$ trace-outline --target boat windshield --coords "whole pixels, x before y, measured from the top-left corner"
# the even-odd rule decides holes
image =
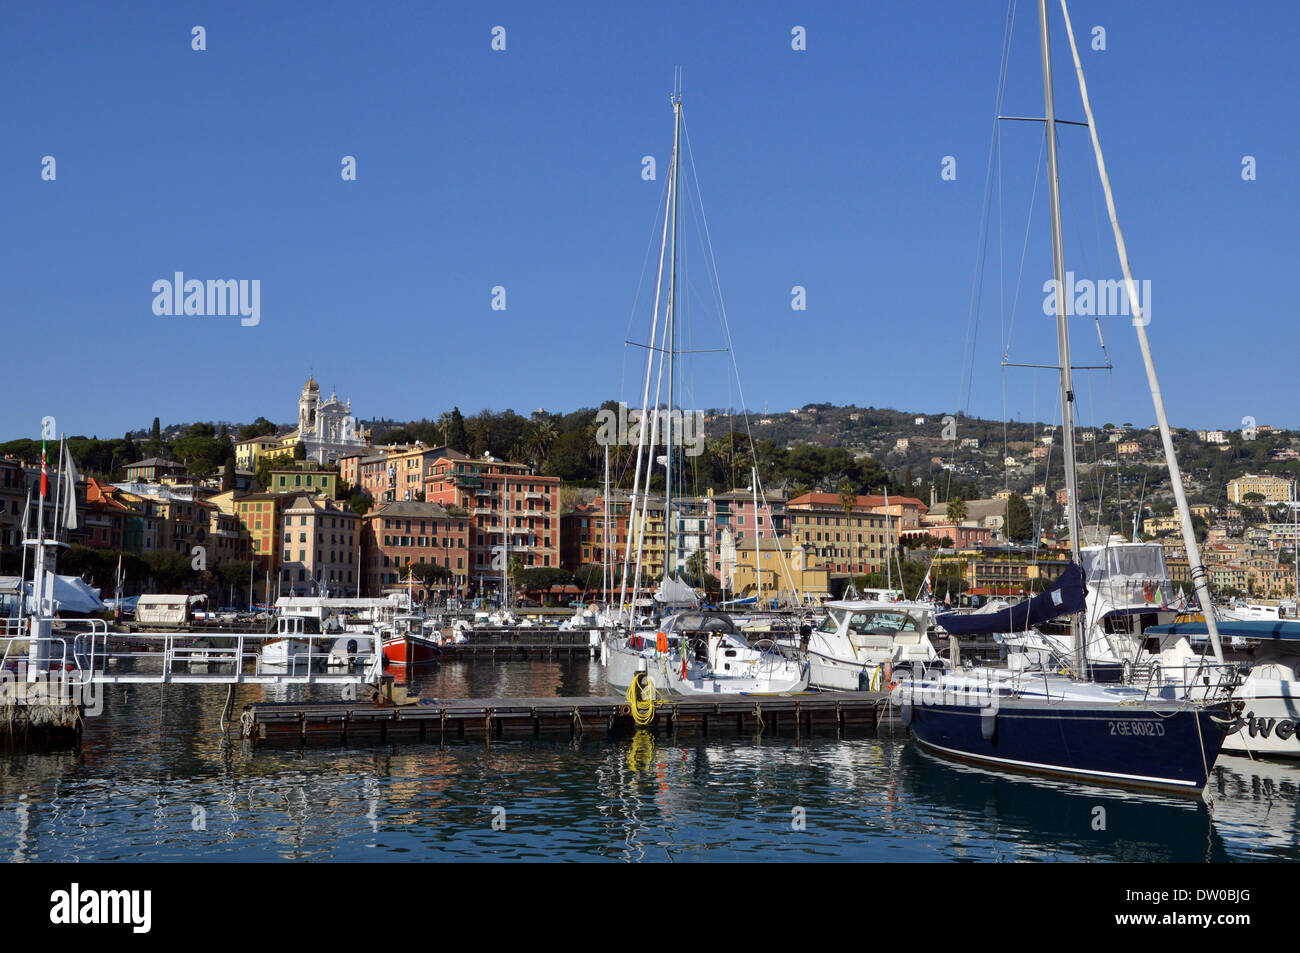
[[[673,616],[667,631],[674,633],[719,633],[734,635],[737,631],[731,619],[727,616],[719,614],[696,612],[682,612]]]
[[[816,631],[824,633],[832,634],[840,630],[843,624],[845,614],[843,610],[831,609]]]
[[[882,610],[871,612],[854,612],[849,621],[849,631],[860,635],[877,634],[891,635],[895,633],[907,631],[917,631],[916,623],[908,613],[894,610]]]

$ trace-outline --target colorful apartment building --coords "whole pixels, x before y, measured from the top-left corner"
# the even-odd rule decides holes
[[[790,537],[794,542],[811,546],[815,555],[832,575],[861,574],[882,570],[898,540],[898,519],[876,511],[876,497],[857,496],[847,513],[837,493],[806,493],[789,501],[786,508]]]
[[[611,499],[607,531],[604,497],[597,497],[590,503],[578,505],[560,517],[561,567],[573,571],[585,564],[599,565],[606,561],[620,573],[627,547],[629,517],[631,506],[630,499]]]
[[[361,532],[363,588],[368,595],[379,596],[384,588],[399,586],[406,581],[408,566],[431,563],[444,567],[452,576],[449,588],[460,594],[468,593],[472,580],[471,540],[475,530],[468,516],[451,512],[441,504],[415,501],[397,501],[380,504],[363,517]],[[426,597],[422,584],[418,580],[412,585],[418,597]],[[500,574],[500,567],[493,569],[490,564],[485,570]]]
[[[280,509],[280,531],[279,592],[283,595],[352,595],[356,593],[361,571],[359,555],[361,517],[345,506],[325,496],[305,494],[286,498]]]
[[[525,567],[560,567],[560,543],[559,478],[532,474],[526,465],[489,457],[473,458],[454,450],[439,447],[433,460],[424,459],[424,500],[442,505],[452,512],[468,514],[473,531],[470,536],[471,573],[475,577],[492,577],[493,556],[508,544],[509,551]],[[400,486],[404,484],[402,467],[396,467],[394,473]]]
[[[745,540],[751,540],[757,536],[788,536],[787,500],[784,493],[767,494],[756,502],[753,491],[748,489],[735,489],[727,492],[707,495],[709,504],[708,519],[712,531],[711,550],[712,573],[725,582],[730,580],[734,563],[723,558],[723,551],[730,553]]]
[[[1247,503],[1246,497],[1251,494],[1259,494],[1266,503],[1287,502],[1292,501],[1294,484],[1291,480],[1268,475],[1248,474],[1228,482],[1227,495],[1230,502],[1236,504]]]
[[[27,498],[27,485],[23,462],[16,457],[8,456],[0,460],[0,546],[21,546],[23,512]]]
[[[228,491],[209,497],[209,502],[221,512],[237,519],[243,534],[247,537],[249,545],[249,556],[257,562],[262,571],[279,572],[279,547],[280,537],[279,508],[289,498],[275,493],[239,493],[235,491]]]

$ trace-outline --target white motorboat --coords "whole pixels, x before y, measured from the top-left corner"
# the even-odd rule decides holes
[[[280,668],[317,663],[325,660],[329,653],[328,647],[334,642],[335,636],[322,636],[320,619],[313,616],[281,615],[277,618],[276,636],[264,642],[260,651],[260,657],[262,665]]]
[[[1244,680],[1233,694],[1237,716],[1234,730],[1225,738],[1224,750],[1242,755],[1300,758],[1300,622],[1256,620],[1241,621],[1219,620],[1219,634],[1248,643],[1254,656]],[[1147,633],[1154,659],[1155,681],[1175,685],[1179,692],[1194,695],[1202,694],[1204,681],[1192,667],[1200,657],[1193,655],[1174,670],[1179,677],[1176,683],[1162,666],[1168,652],[1177,650],[1181,659],[1191,652],[1180,648],[1190,641],[1204,638],[1208,627],[1202,621],[1152,627]],[[1162,646],[1171,647],[1158,655],[1154,652]]]
[[[827,603],[828,614],[819,626],[797,636],[781,638],[778,642],[786,656],[807,659],[810,667],[810,686],[819,689],[846,690],[881,690],[890,683],[885,670],[916,662],[931,664],[939,657],[927,634],[934,617],[933,607],[926,603],[865,600],[844,600]]]

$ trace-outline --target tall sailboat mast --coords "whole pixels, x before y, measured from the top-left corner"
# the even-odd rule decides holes
[[[603,538],[604,544],[602,548],[602,597],[606,607],[610,605],[610,592],[612,588],[612,564],[610,550],[611,537],[610,512],[609,450],[608,443],[604,448],[604,481],[603,504]]]
[[[759,524],[758,484],[756,467],[751,467],[751,488],[753,497],[755,544],[755,561],[757,585],[757,600],[756,607],[760,612],[763,608],[761,550],[760,533],[758,528]]]
[[[509,605],[509,558],[510,536],[510,502],[508,476],[505,476],[502,482],[503,503],[505,512],[504,517],[502,580],[501,608],[506,609]]]
[[[673,503],[673,484],[672,480],[674,456],[673,425],[676,338],[678,202],[680,161],[681,99],[680,87],[673,96],[674,120],[674,134],[671,207],[672,223],[672,239],[670,257],[669,288],[667,308],[667,359],[668,392],[665,449],[666,470],[665,485],[665,555],[664,567],[665,579],[671,578],[673,569],[672,521]]]
[[[1062,420],[1071,561],[1081,566],[1079,502],[1075,450],[1074,417],[1074,399],[1068,319],[1066,308],[1065,270],[1060,205],[1058,164],[1049,29],[1047,14],[1047,0],[1038,0],[1038,11],[1045,110],[1045,129],[1048,159],[1048,176],[1055,289],[1055,300]],[[1083,628],[1078,614],[1070,616],[1073,640],[1075,677],[1084,678],[1086,661]]]
[[[648,498],[654,465],[654,437],[658,420],[658,388],[656,388],[656,409],[652,418],[649,408],[650,383],[654,365],[655,345],[659,332],[659,308],[663,286],[663,272],[668,244],[668,232],[673,208],[670,200],[665,205],[653,307],[641,404],[642,411],[638,429],[638,439],[628,523],[629,537],[625,551],[620,591],[619,612],[620,618],[627,603],[628,573],[632,569],[632,605],[634,610],[640,582],[648,521]],[[631,538],[634,533],[637,540],[635,567],[631,559]],[[676,194],[676,176],[670,171],[669,190],[671,196]],[[678,98],[675,88],[673,97],[675,112],[675,129]],[[645,491],[640,491],[644,471]],[[646,462],[647,442],[650,460]],[[676,147],[672,166],[676,164]],[[651,425],[647,428],[647,420],[651,420]]]

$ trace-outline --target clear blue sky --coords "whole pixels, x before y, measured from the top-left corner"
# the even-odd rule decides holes
[[[112,436],[162,420],[292,418],[308,371],[365,415],[416,418],[449,409],[573,409],[623,394],[624,339],[661,185],[640,179],[643,154],[668,165],[672,68],[684,67],[686,112],[749,407],[781,409],[817,401],[1003,416],[996,214],[969,403],[960,388],[1005,4],[941,0],[935,3],[483,4],[78,3],[8,5],[0,38],[4,77],[3,228],[5,362],[0,437],[34,436],[46,412],[67,432]],[[1296,114],[1298,5],[1104,1],[1072,5],[1077,35],[1105,26],[1108,50],[1083,57],[1135,273],[1154,282],[1151,334],[1174,424],[1238,426],[1244,414],[1278,426],[1300,427],[1295,391],[1294,229],[1300,207]],[[1069,266],[1080,275],[1119,277],[1083,130],[1061,130]],[[151,284],[178,271],[190,277],[260,279],[261,325],[245,329],[232,317],[155,317]],[[1153,420],[1131,326],[1115,318],[1104,324],[1117,370],[1080,383],[1083,423]],[[1045,196],[1039,188],[1011,357],[1054,360],[1051,321],[1042,316],[1041,282],[1050,275]],[[1010,289],[1016,278],[1040,132],[1019,123],[1004,136],[1004,275]],[[1042,115],[1034,4],[1019,5],[1006,112]],[[1043,372],[1007,373],[1006,413],[1054,420],[1054,380]],[[1059,116],[1081,117],[1057,5],[1053,3]],[[1097,363],[1096,334],[1089,319],[1075,319],[1076,360]],[[807,287],[808,311],[790,311],[791,286]],[[340,180],[341,156],[357,157],[358,181]],[[508,310],[489,309],[492,286],[506,286]],[[1258,180],[1241,180],[1242,155],[1257,157]],[[791,51],[792,26],[807,28],[807,52]],[[940,179],[942,156],[957,157],[957,181]],[[699,390],[699,405],[726,404],[727,392]],[[507,51],[492,53],[490,30],[506,27]],[[56,157],[57,181],[41,181],[42,156]],[[193,25],[205,26],[207,51],[191,51]]]

